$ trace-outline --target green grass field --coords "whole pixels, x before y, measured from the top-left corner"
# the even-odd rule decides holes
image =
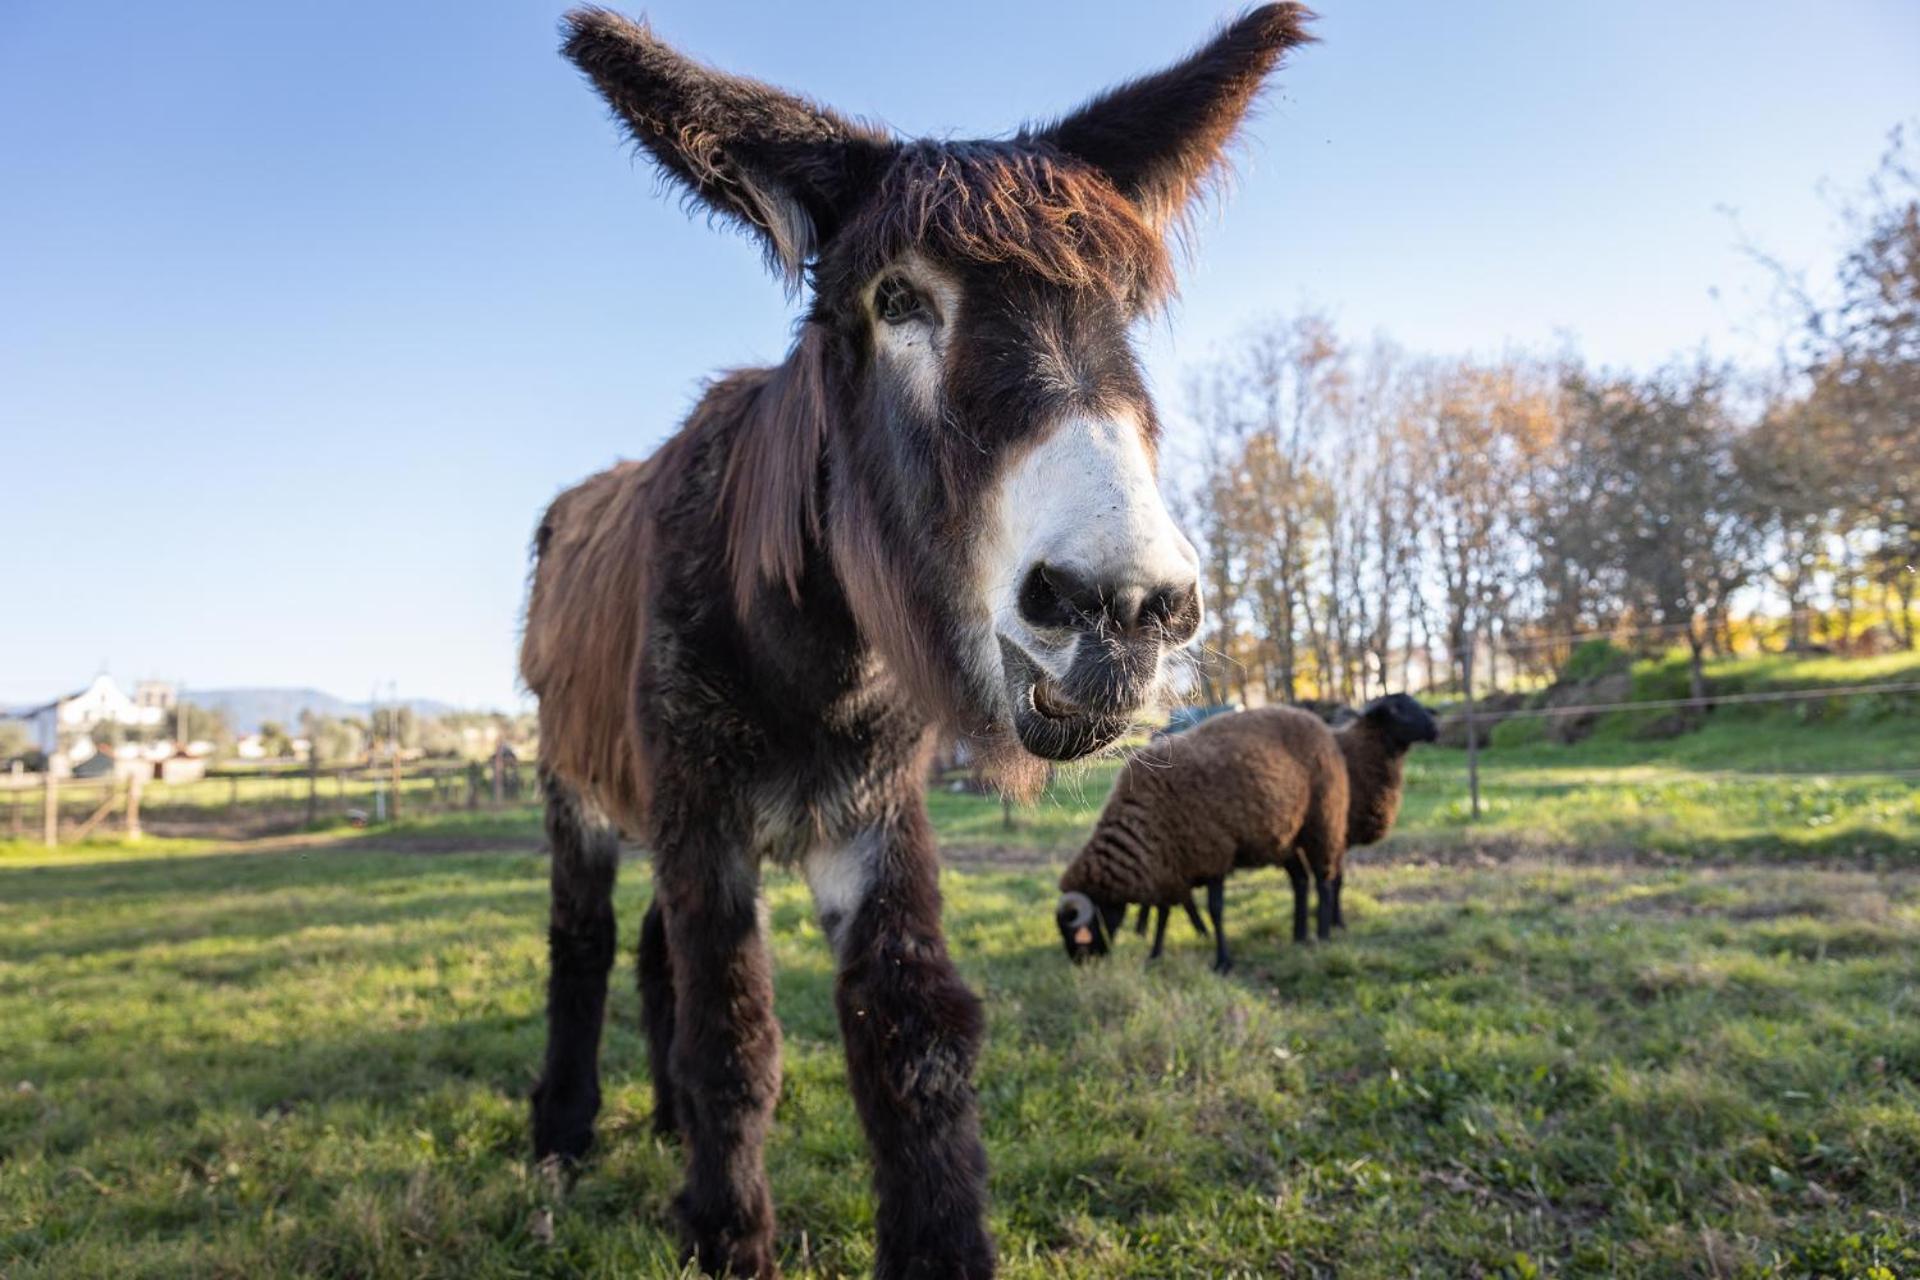
[[[1901,708],[1804,718],[1787,709],[1718,715],[1704,731],[1655,744],[1610,731],[1572,749],[1537,743],[1487,753],[1487,817],[1467,823],[1459,753],[1417,754],[1403,829],[1354,866],[1347,935],[1326,946],[1293,947],[1285,877],[1264,871],[1229,886],[1229,922],[1240,967],[1225,981],[1207,972],[1208,947],[1179,923],[1166,961],[1150,971],[1133,937],[1108,964],[1074,971],[1060,953],[1049,915],[1054,877],[1103,800],[1112,762],[1063,772],[1048,800],[1006,827],[997,801],[939,792],[932,808],[954,857],[944,880],[950,943],[990,1017],[979,1081],[1003,1276],[1911,1276],[1920,1274],[1920,790],[1920,738]],[[652,1135],[630,951],[648,889],[644,863],[626,868],[600,1151],[577,1184],[564,1188],[528,1164],[525,1098],[540,1054],[546,873],[529,813],[477,814],[245,846],[174,840],[56,850],[0,843],[0,1276],[680,1276],[667,1212],[681,1157]],[[836,1043],[829,958],[800,882],[774,871],[768,885],[788,1072],[769,1155],[789,1275],[864,1275],[872,1260],[868,1170]]]

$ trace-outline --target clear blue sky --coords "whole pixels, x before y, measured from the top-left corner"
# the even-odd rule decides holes
[[[100,667],[201,685],[314,684],[351,698],[377,682],[466,704],[509,705],[527,538],[540,506],[561,486],[620,457],[646,454],[672,427],[708,370],[779,357],[794,313],[747,242],[688,219],[621,144],[599,103],[554,52],[560,3],[181,3],[8,0],[0,9],[0,480],[12,554],[0,600],[0,703],[34,700],[80,685]],[[1184,371],[1259,317],[1306,302],[1328,307],[1352,335],[1385,331],[1416,350],[1459,353],[1576,339],[1595,361],[1644,367],[1680,350],[1756,355],[1741,326],[1767,290],[1717,206],[1735,206],[1752,236],[1794,263],[1830,263],[1836,230],[1816,185],[1864,178],[1890,126],[1920,110],[1920,7],[1909,0],[1452,3],[1323,0],[1322,44],[1300,53],[1252,133],[1236,192],[1203,224],[1181,304],[1148,344],[1163,405],[1177,412]],[[913,133],[995,134],[1183,52],[1228,11],[1224,4],[1161,0],[728,4],[662,0],[648,10],[660,33],[698,55]]]

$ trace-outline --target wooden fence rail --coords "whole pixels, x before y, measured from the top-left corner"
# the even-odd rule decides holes
[[[536,794],[532,765],[499,760],[464,764],[428,764],[395,772],[386,765],[254,774],[234,773],[175,783],[119,778],[77,779],[35,774],[0,775],[0,838],[21,842],[36,837],[49,847],[104,835],[137,840],[143,834],[167,836],[249,836],[345,822],[361,824],[429,813],[507,809],[530,803]]]

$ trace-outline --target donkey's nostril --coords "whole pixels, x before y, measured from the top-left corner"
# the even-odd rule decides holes
[[[1158,626],[1173,643],[1183,643],[1197,632],[1200,620],[1199,595],[1195,585],[1161,587],[1149,594],[1142,605],[1140,621],[1142,625]]]
[[[1022,583],[1017,603],[1020,616],[1029,625],[1038,629],[1082,628],[1091,625],[1100,608],[1097,592],[1091,583],[1066,568],[1039,563],[1032,568]]]

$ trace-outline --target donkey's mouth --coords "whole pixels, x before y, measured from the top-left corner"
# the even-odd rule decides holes
[[[1072,700],[1023,648],[1002,634],[999,638],[1015,730],[1024,749],[1041,758],[1063,761],[1077,759],[1108,746],[1122,735],[1130,723],[1130,716],[1090,711]]]

